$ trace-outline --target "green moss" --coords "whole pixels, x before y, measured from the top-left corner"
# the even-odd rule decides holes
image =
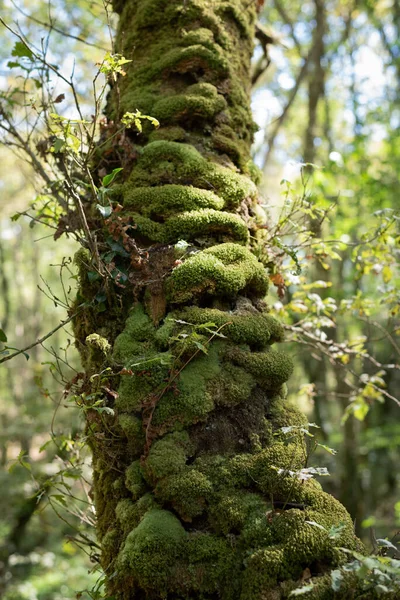
[[[140,496],[144,493],[146,487],[144,479],[143,479],[141,466],[139,460],[136,460],[129,465],[125,472],[125,485],[127,489],[131,492],[133,500],[138,500]]]
[[[211,496],[213,489],[211,482],[204,474],[193,468],[188,468],[178,474],[169,476],[163,479],[156,485],[155,492],[156,497],[162,502],[170,504],[179,515],[182,520],[189,521],[203,513],[207,501]]]
[[[125,365],[132,357],[142,352],[145,347],[139,342],[146,342],[154,336],[155,330],[154,326],[150,318],[145,314],[143,306],[137,303],[131,311],[131,315],[126,321],[124,330],[115,341],[113,352],[113,356],[115,361]]]
[[[188,432],[175,432],[166,436],[152,444],[149,454],[145,461],[144,470],[145,476],[150,482],[154,484],[159,480],[170,475],[180,473],[184,468],[188,458],[193,450],[189,437]]]
[[[227,539],[214,535],[206,533],[195,532],[189,535],[189,539],[186,546],[187,552],[187,558],[190,568],[191,579],[190,584],[191,589],[200,591],[201,593],[210,594],[218,593],[218,597],[228,597],[228,590],[232,585],[231,579],[235,561],[235,554],[234,549]]]
[[[282,571],[281,568],[284,553],[282,548],[278,546],[272,546],[267,549],[259,549],[251,553],[245,560],[245,569],[242,578],[242,591],[240,596],[240,600],[257,600],[264,597],[268,598],[268,590],[276,586],[277,581]]]
[[[145,437],[143,429],[142,420],[134,415],[122,413],[118,417],[118,421],[121,428],[128,439],[129,449],[135,454],[141,454],[144,445]]]
[[[269,412],[271,420],[273,423],[275,429],[291,426],[300,427],[306,427],[308,420],[304,414],[295,406],[287,402],[286,399],[278,395],[274,398],[271,401]]]
[[[170,126],[162,126],[157,129],[152,131],[149,135],[149,142],[157,141],[162,140],[178,142],[185,142],[187,138],[187,135],[184,129],[179,126],[174,125]]]
[[[267,504],[259,495],[252,493],[247,493],[241,492],[222,493],[218,499],[210,506],[210,521],[214,529],[218,532],[226,535],[233,530],[236,533],[242,530],[248,520],[252,521],[256,518],[261,519],[267,510]]]
[[[146,187],[132,188],[129,184],[124,192],[124,206],[129,209],[139,210],[144,217],[152,218],[156,217],[165,219],[179,212],[192,211],[204,209],[221,210],[225,202],[212,191],[195,188],[191,186],[175,185],[171,184],[157,187]]]
[[[225,98],[219,94],[216,87],[207,83],[202,83],[187,87],[184,94],[170,95],[162,98],[155,103],[152,110],[152,114],[162,123],[174,122],[178,122],[183,119],[186,125],[188,120],[195,119],[199,120],[203,118],[209,121],[213,119],[213,117],[226,108],[227,104]]]
[[[133,169],[126,187],[151,186],[163,184],[181,184],[192,185],[197,188],[204,189],[211,189],[225,201],[227,208],[237,207],[244,198],[256,196],[256,189],[251,180],[237,173],[230,169],[208,161],[191,145],[174,142],[162,141],[155,141],[146,145],[141,154],[136,165]]]
[[[218,352],[220,347],[217,343],[213,343],[207,355],[203,355],[190,362],[182,371],[177,382],[177,390],[164,395],[157,404],[153,417],[153,425],[160,428],[167,423],[170,428],[176,423],[183,425],[190,425],[206,419],[207,415],[214,409],[214,402],[211,394],[207,390],[207,384],[219,375],[221,371]]]
[[[227,353],[227,357],[236,364],[242,367],[247,371],[262,385],[264,389],[275,390],[279,389],[289,378],[293,370],[293,365],[292,361],[288,355],[282,351],[270,350],[267,352],[251,352],[238,348],[231,348]]]
[[[184,320],[194,324],[214,323],[218,328],[222,328],[221,333],[237,344],[246,344],[256,349],[261,349],[270,344],[282,341],[284,336],[284,330],[281,324],[273,317],[267,314],[258,314],[253,312],[246,314],[235,314],[235,312],[228,312],[215,309],[203,309],[196,307],[190,307],[185,309],[181,313],[181,318]]]
[[[235,244],[227,243],[211,247],[189,258],[181,265],[174,270],[168,281],[168,285],[171,302],[186,302],[194,298],[206,295],[220,295],[230,297],[234,297],[240,292],[262,296],[266,294],[268,287],[268,278],[263,266],[250,251]]]
[[[221,374],[210,383],[208,390],[216,406],[227,406],[232,407],[245,402],[251,398],[252,392],[256,385],[256,381],[252,376],[242,369],[225,362]]]
[[[257,488],[269,498],[272,497],[277,500],[295,502],[300,502],[299,495],[302,484],[299,480],[289,474],[289,471],[297,471],[304,467],[305,460],[305,449],[299,444],[292,443],[287,445],[277,442],[268,448],[265,448],[254,456],[251,473],[257,483]]]
[[[146,513],[139,524],[128,536],[124,546],[118,557],[118,566],[125,575],[131,577],[141,588],[149,590],[156,590],[161,596],[166,594],[174,578],[174,564],[181,555],[187,538],[187,534],[180,522],[171,512],[165,510],[153,509]]]
[[[117,519],[125,535],[125,536],[137,527],[145,515],[151,510],[157,510],[159,507],[152,494],[149,493],[144,495],[135,502],[133,502],[129,499],[125,498],[118,503],[115,510]],[[114,554],[115,559],[116,554]]]
[[[237,215],[225,212],[222,212],[211,209],[203,209],[196,211],[184,212],[168,219],[163,224],[152,220],[137,213],[130,213],[135,224],[135,235],[143,236],[154,242],[169,243],[175,243],[181,240],[193,240],[199,237],[209,237],[207,238],[219,237],[223,240],[235,240],[241,243],[246,243],[248,240],[248,232],[247,227],[243,220]]]

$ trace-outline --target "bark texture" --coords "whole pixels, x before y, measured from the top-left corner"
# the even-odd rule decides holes
[[[358,548],[351,519],[345,509],[314,480],[300,482],[292,473],[306,466],[306,451],[300,430],[307,419],[285,400],[285,384],[293,369],[287,354],[272,347],[283,339],[283,327],[269,315],[264,299],[269,283],[262,252],[265,218],[258,201],[255,169],[248,156],[254,129],[249,103],[250,67],[256,14],[255,3],[248,0],[115,0],[114,7],[121,14],[116,50],[133,61],[110,95],[108,114],[113,119],[137,109],[160,120],[157,131],[149,125],[140,136],[113,137],[102,146],[102,166],[124,166],[124,183],[115,188],[114,199],[123,207],[108,219],[97,235],[103,258],[107,244],[115,252],[109,262],[124,275],[113,284],[93,280],[91,258],[83,250],[76,258],[80,271],[80,301],[91,303],[75,320],[75,331],[86,372],[91,377],[91,393],[101,394],[114,415],[89,410],[87,430],[93,452],[94,490],[103,565],[110,595],[118,600],[177,599],[269,600],[289,597],[307,567],[316,578],[314,591],[305,598],[332,598],[329,570],[344,561],[337,547]],[[327,536],[330,527],[344,524],[339,537],[333,541]],[[334,598],[353,598],[352,591]],[[290,436],[281,429],[293,426]]]

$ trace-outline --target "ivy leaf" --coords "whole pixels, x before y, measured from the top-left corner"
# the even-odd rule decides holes
[[[328,537],[331,539],[335,539],[340,536],[340,535],[345,528],[346,528],[346,524],[344,523],[340,523],[339,525],[335,526],[331,526],[330,531],[329,529]]]
[[[313,590],[314,586],[312,583],[307,585],[296,589],[292,591],[289,595],[289,597],[300,596],[305,594],[308,592]]]
[[[2,342],[6,343],[7,341],[7,337],[5,333],[1,328],[0,330],[0,342]]]
[[[112,206],[103,206],[99,204],[96,204],[96,207],[100,213],[101,213],[104,218],[107,218],[111,215],[112,211]]]
[[[117,168],[113,170],[112,173],[105,175],[102,180],[102,184],[105,188],[106,187],[112,183],[119,172],[123,170],[123,168]]]
[[[396,551],[398,551],[398,549],[393,543],[388,540],[384,539],[377,539],[376,541],[379,546],[393,549]]]
[[[334,592],[335,592],[339,591],[343,581],[343,576],[340,570],[335,570],[331,572],[331,587]]]
[[[330,454],[332,455],[336,455],[337,454],[337,450],[334,449],[329,447],[326,445],[318,443],[317,445],[322,448]]]
[[[31,61],[33,58],[33,54],[32,52],[26,44],[21,41],[17,41],[12,51],[12,56],[17,57],[26,57],[30,59]]]

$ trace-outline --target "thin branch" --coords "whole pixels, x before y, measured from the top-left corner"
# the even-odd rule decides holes
[[[307,73],[311,58],[311,51],[306,59],[305,59],[297,77],[295,84],[291,90],[288,99],[284,108],[278,119],[276,119],[273,129],[267,140],[268,145],[268,149],[264,159],[262,169],[264,170],[270,158],[276,138],[281,127],[284,122],[293,103],[297,95],[299,89]]]
[[[42,344],[43,342],[49,338],[60,329],[64,327],[66,324],[70,322],[77,316],[78,312],[76,312],[68,318],[63,321],[57,326],[52,330],[41,338],[26,347],[15,352],[0,359],[0,364],[8,361],[17,356],[22,354],[35,347]]]
[[[30,20],[52,31],[53,30],[58,33],[65,37],[71,38],[84,44],[98,49],[107,53],[108,49],[104,47],[94,43],[89,42],[83,38],[76,36],[56,27],[53,23],[49,23],[42,21],[23,11],[24,10],[15,4],[14,0],[11,0],[11,2],[16,9],[25,17]]]

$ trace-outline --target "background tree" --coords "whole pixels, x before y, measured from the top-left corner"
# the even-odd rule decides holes
[[[105,194],[103,189],[107,189],[110,183],[107,183],[101,187],[101,180],[107,177],[108,172],[112,178],[116,176],[116,172],[112,176],[110,170],[107,170],[122,163],[120,161],[125,159],[125,154],[130,154],[131,152],[130,144],[133,143],[137,148],[138,144],[140,147],[148,138],[148,136],[152,136],[159,135],[160,131],[156,132],[144,131],[139,139],[133,135],[126,132],[123,134],[116,125],[114,132],[112,130],[113,125],[109,123],[104,123],[105,126],[103,132],[104,135],[103,140],[105,140],[107,135],[107,130],[109,134],[111,128],[111,134],[115,133],[116,134],[112,141],[117,141],[121,144],[120,135],[122,134],[122,145],[124,149],[124,153],[119,152],[119,155],[117,156],[111,151],[107,152],[104,159],[104,164],[101,164],[97,173],[94,173],[94,180],[95,186],[99,189],[103,187],[102,195],[100,199],[100,205],[99,210],[101,211],[100,214],[104,214],[105,218],[110,218],[111,214],[109,206],[113,205],[111,204],[104,206],[101,205],[108,204],[104,202],[104,200],[111,197],[113,202],[118,200],[123,194],[118,188],[115,188],[114,192],[112,192],[115,196],[110,196],[108,190]],[[198,336],[204,334],[204,330],[202,328],[198,329],[198,323],[192,323],[183,327],[183,331],[179,332],[179,325],[184,325],[186,324],[176,324],[177,329],[174,333],[178,336],[180,332],[183,336],[188,336],[183,339],[187,341],[185,343],[189,349],[191,344],[196,349],[192,351],[194,352],[199,351],[198,357],[201,351],[202,353],[201,345],[206,348],[209,344],[207,341],[211,336],[215,334],[218,329],[218,324],[211,320],[208,324],[210,330],[208,338],[202,339],[201,337],[199,340]],[[110,252],[107,252],[107,259],[104,260],[110,262],[106,264],[111,265],[110,270],[111,274],[117,282],[117,287],[123,285],[128,286],[134,282],[127,283],[124,278],[128,276],[129,270],[125,269],[124,271],[124,256],[120,254],[121,249],[115,250],[116,245],[113,245],[113,248],[110,248]],[[178,132],[172,133],[172,140],[179,139],[185,143],[188,141],[192,141],[193,130],[193,124],[188,121],[189,124],[186,123],[185,115],[181,116],[177,120],[172,113],[171,115],[167,116],[167,121],[169,124],[168,128],[171,134],[171,127],[174,127],[176,130],[176,124],[181,125],[180,119],[184,120],[185,128],[186,132],[185,137],[181,138],[176,138],[173,136],[177,135]],[[91,413],[98,417],[101,415],[102,417],[110,412],[111,406],[102,406],[103,398],[99,395],[92,396],[88,400],[90,406],[93,406]],[[87,193],[81,186],[77,184],[77,178],[75,173],[71,178],[72,186],[72,191],[77,192],[78,198],[81,198],[84,209],[87,209],[86,201],[90,198]],[[315,297],[317,294],[313,294],[314,297],[312,302],[308,297],[307,292],[304,297],[305,299],[305,306],[309,305],[308,306],[308,310],[310,311],[310,315],[309,322],[313,322],[313,325],[317,327],[317,332],[320,325],[316,324],[316,320],[315,313],[313,317],[314,310],[317,308],[318,303]],[[131,233],[131,230],[125,228],[134,222],[133,220],[131,221],[119,221],[113,224],[111,223],[113,232],[117,234],[120,233],[124,235],[123,231]],[[190,255],[192,249],[190,246],[185,249],[182,245],[178,243],[178,249],[179,255],[174,258],[178,261],[178,267],[180,261]],[[146,99],[141,98],[141,94],[137,94],[136,98],[142,102],[141,108],[144,114],[153,114],[153,111],[148,110],[151,106],[151,102],[149,101],[149,97]],[[147,220],[142,220],[141,227],[143,227],[151,225],[152,231],[152,235],[159,236],[165,234],[161,234],[161,227],[156,227],[161,224],[156,220],[157,225],[155,226]],[[257,237],[259,238],[257,244],[253,245],[257,247],[257,252],[260,256],[261,246],[263,246],[263,252],[266,249],[265,245],[265,241],[273,240],[272,233],[268,239],[268,235],[262,240],[258,229]],[[190,350],[184,349],[181,343],[182,340],[178,337],[178,339],[174,341],[174,346],[177,345],[177,350],[178,356],[182,351],[182,357],[184,357],[184,350],[190,358]],[[100,293],[96,298],[96,303],[98,309],[103,310],[105,306],[105,300],[109,301],[109,298],[104,298],[104,294]],[[318,352],[326,350],[326,345],[321,344],[321,340],[317,340],[317,343],[314,338],[314,341],[311,341],[311,345],[313,348],[313,352],[318,351]],[[117,59],[117,64],[112,65],[108,64],[104,70],[107,71],[107,67],[109,69],[108,71],[110,79],[113,80],[115,76],[116,71],[119,67]],[[96,220],[92,220],[93,215],[89,215],[90,211],[86,211],[90,217],[89,219],[89,223],[96,236],[98,234],[97,229],[100,228],[100,224]],[[213,234],[215,237],[215,241],[221,241],[219,240],[229,239],[229,235],[231,235],[228,230],[224,230],[223,229],[224,233]],[[341,348],[339,355],[340,360],[344,359],[348,353],[352,356],[351,352],[351,348],[347,347]],[[79,386],[75,386],[79,388],[74,390],[79,393],[77,396],[81,405],[82,405],[82,393],[87,395],[88,391],[86,388],[82,390]],[[140,242],[140,246],[146,246],[150,242],[145,238],[148,237],[150,232],[145,230],[145,233],[141,236],[145,235],[146,236],[143,241],[143,237],[139,237],[138,240]],[[333,359],[332,354],[329,354],[328,356],[326,372],[329,375],[324,379],[329,383],[330,379],[329,372],[330,368],[329,366]],[[273,268],[273,261],[271,261],[271,252],[269,247],[268,251],[268,255],[263,258],[266,264],[268,264],[269,268]],[[315,246],[315,251],[317,256],[323,257],[323,252],[321,255],[321,243],[317,239]],[[228,160],[229,153],[226,146],[223,146],[219,148],[220,153],[227,155],[223,159],[224,161]],[[205,144],[199,139],[203,137],[203,132],[201,132],[196,140],[196,146],[202,150],[203,150],[202,144]],[[136,112],[136,116],[132,114],[125,123],[128,124],[130,119],[131,123],[135,119],[140,124],[141,119]],[[198,231],[193,235],[196,235],[195,243],[194,246],[205,243],[203,238],[197,239],[199,235]],[[133,219],[137,220],[140,216],[144,217],[149,218],[154,222],[154,214],[150,215],[141,215],[135,214]],[[246,168],[245,165],[241,165],[238,159],[231,154],[231,160],[233,157],[233,162],[240,166],[245,172]],[[91,283],[96,283],[96,268],[94,268],[90,275]],[[215,119],[214,124],[214,128],[219,130],[218,133],[221,133],[221,124],[218,119]],[[225,335],[223,328],[219,333],[215,336],[210,344],[210,349],[215,343],[215,339],[219,337],[220,334]],[[318,126],[317,112],[314,105],[313,112],[314,110],[314,127]],[[332,308],[329,309],[328,302],[329,298],[327,295],[324,306],[324,310],[330,310],[330,316],[332,312]],[[70,155],[68,155],[66,160],[64,161],[72,174],[72,169],[70,163]],[[118,109],[118,102],[121,100],[116,99],[118,100],[114,100],[115,104],[114,105],[114,112],[113,116],[118,116],[118,112],[115,108],[115,105]],[[204,118],[203,123],[209,123],[213,122],[215,115],[210,115],[208,120]],[[300,340],[305,340],[304,333],[304,329],[302,332],[300,329],[301,333],[300,337],[296,331],[295,336]],[[357,397],[357,401],[360,402],[360,397],[362,401],[363,397],[361,393],[368,387],[364,386],[365,387],[360,388],[360,394]],[[127,175],[129,171],[130,166],[129,163],[124,165],[125,167],[123,175]],[[171,220],[172,214],[168,214],[168,216],[162,216],[162,219],[166,219],[164,224]],[[211,141],[209,138],[211,138],[213,143],[215,135],[211,135],[208,133],[204,139]],[[327,185],[327,178],[323,182],[321,179],[318,183],[321,185],[321,189]],[[172,371],[171,364],[163,365],[165,367],[168,374]],[[62,126],[59,130],[61,139],[65,134],[66,131]],[[108,383],[106,375],[101,383],[106,385],[109,389],[113,389],[110,387],[108,387]],[[173,348],[171,348],[171,353],[174,361],[177,358]],[[121,65],[122,68],[129,72],[130,68],[129,63],[125,66]],[[122,91],[125,87],[124,85],[125,79],[123,79],[119,86]],[[262,225],[262,232],[266,232],[265,226],[261,220],[258,226]],[[313,65],[317,60],[321,61],[321,56],[319,56],[319,60],[314,54],[313,59]],[[321,400],[319,404],[321,407],[324,398],[327,396],[321,393]],[[291,310],[294,306],[296,302],[291,302],[287,309]],[[102,241],[102,235],[100,232],[99,237],[100,241],[99,244],[100,250],[102,250],[101,245]],[[321,217],[326,211],[322,210],[319,216],[316,220],[318,222],[321,218]],[[290,244],[287,246],[288,256],[291,256],[290,251],[291,253]],[[286,434],[284,435],[291,435],[293,432],[293,430],[289,431],[281,432]],[[297,41],[303,41],[302,37],[295,34]],[[292,325],[288,325],[287,327],[290,331],[294,332]],[[151,369],[150,372],[146,374],[141,374],[142,377],[149,376],[151,375]],[[326,417],[325,418],[325,423],[320,417],[319,422],[320,424],[325,425]],[[326,37],[322,40],[323,42],[322,49],[326,44]],[[193,370],[194,368],[196,358],[188,364],[191,365],[193,361]],[[192,103],[196,103],[198,99],[196,98],[190,100]],[[325,9],[324,6],[320,5],[320,9],[323,13]],[[336,369],[337,365],[337,361],[335,358],[333,363]],[[84,410],[87,413],[87,405],[83,404]],[[312,10],[307,13],[307,9],[305,14],[313,15]],[[314,26],[313,21],[310,21],[310,25],[311,29]],[[184,106],[184,100],[180,99],[178,100],[182,103],[183,108]],[[342,399],[343,397],[340,393],[340,389],[338,392],[339,396],[338,397]],[[246,154],[246,150],[242,148],[241,153]],[[356,407],[358,403],[354,402],[351,406]],[[296,256],[301,258],[301,250]],[[160,242],[160,238],[156,236],[155,240]],[[224,89],[222,95],[228,95]],[[139,250],[140,259],[146,258],[141,255]],[[314,39],[318,38],[317,32],[313,38]],[[131,248],[125,249],[126,252],[130,252]],[[293,268],[290,264],[286,264],[290,269]],[[229,139],[224,141],[225,145],[230,140]],[[294,189],[290,190],[290,194],[294,193]],[[159,300],[159,295],[157,292],[157,303]],[[218,311],[222,308],[218,303]],[[129,377],[129,373],[125,373],[125,377]],[[233,304],[232,306],[229,306],[230,310],[234,308]],[[134,371],[138,365],[135,365],[135,369],[127,369]],[[309,363],[305,362],[305,367],[307,367]],[[96,198],[96,202],[99,203],[99,198]],[[110,225],[110,223],[107,223],[107,230]],[[335,193],[335,188],[333,188],[333,196]],[[126,242],[126,238],[123,237],[122,240]],[[109,247],[110,242],[105,241]],[[89,238],[91,245],[93,240],[90,240],[91,235]],[[274,277],[274,281],[277,281],[275,274]],[[165,355],[162,359],[163,360],[167,359]],[[229,164],[224,162],[223,164],[226,166]],[[82,237],[82,234],[78,233],[79,237]],[[329,388],[326,392],[329,396]],[[319,40],[321,41],[321,35],[319,35]],[[222,113],[226,112],[226,108],[225,110],[221,111]],[[121,110],[120,115],[123,114],[123,110]],[[95,201],[94,199],[91,199],[91,203]],[[160,120],[163,126],[163,119]],[[240,310],[243,310],[243,307],[239,307]],[[310,73],[314,72],[310,68]],[[189,94],[196,96],[199,94]],[[316,195],[314,195],[314,199],[317,199]],[[251,232],[255,235],[255,230]],[[193,241],[189,237],[189,242]],[[95,249],[94,244],[91,249]],[[310,338],[308,338],[308,343],[310,343]],[[158,346],[158,351],[162,347]],[[209,146],[208,150],[213,149]],[[339,176],[336,172],[335,177]],[[141,355],[140,360],[144,359]],[[361,414],[358,410],[357,415]],[[315,156],[315,147],[313,151]],[[200,187],[205,184],[200,184],[199,187]],[[113,252],[117,253],[111,256]],[[125,295],[119,290],[117,290],[121,292],[121,295]],[[350,439],[348,435],[347,437],[348,441]],[[151,440],[151,445],[153,444],[153,440]],[[122,174],[117,177],[121,178]],[[209,186],[210,182],[205,185]],[[219,341],[224,340],[222,337]],[[96,358],[92,357],[95,362]],[[321,102],[318,100],[319,106]],[[290,134],[290,130],[286,130]],[[115,164],[111,161],[115,160]],[[214,185],[212,181],[210,185]],[[281,227],[281,223],[277,226]],[[154,231],[158,228],[158,232]],[[304,248],[306,246],[303,241]],[[179,380],[183,377],[183,373]],[[97,389],[95,393],[99,393]],[[302,473],[301,475],[303,476],[306,474]],[[372,251],[375,252],[375,247]],[[184,96],[187,94],[180,94]],[[297,122],[300,124],[301,120]],[[119,217],[123,218],[121,214]],[[318,402],[316,402],[316,407],[318,404]],[[296,28],[297,26],[297,20],[296,21]],[[278,310],[282,313],[281,309]],[[110,178],[108,178],[108,182],[109,182]],[[118,182],[118,179],[114,180]],[[384,243],[383,239],[381,243]],[[374,257],[374,254],[370,255]],[[201,308],[205,308],[202,305]],[[174,365],[172,362],[172,368]],[[112,365],[112,369],[113,367],[116,365]],[[325,426],[323,430],[326,430]],[[354,460],[352,464],[355,464]],[[185,114],[188,112],[187,109]],[[312,138],[314,141],[315,137]],[[109,269],[108,265],[106,268]],[[179,320],[185,320],[183,319],[178,319]],[[91,341],[94,342],[93,338]],[[263,38],[265,42],[265,37]],[[326,259],[324,261],[326,264]],[[159,366],[157,364],[157,369]],[[133,150],[136,152],[136,149]],[[133,207],[136,209],[136,206]],[[153,357],[150,358],[153,360]],[[126,53],[129,57],[128,53]],[[211,102],[208,104],[212,104]],[[183,135],[182,133],[179,135]],[[66,154],[64,151],[64,155]],[[115,203],[113,206],[115,207]],[[69,121],[66,122],[69,123]],[[162,128],[165,129],[165,127]],[[219,190],[216,191],[219,192]],[[151,241],[151,235],[150,238]],[[104,252],[101,253],[104,254]],[[299,304],[296,305],[299,306]],[[346,378],[349,379],[349,377]],[[357,448],[357,446],[354,447]],[[192,460],[192,458],[189,459]]]

